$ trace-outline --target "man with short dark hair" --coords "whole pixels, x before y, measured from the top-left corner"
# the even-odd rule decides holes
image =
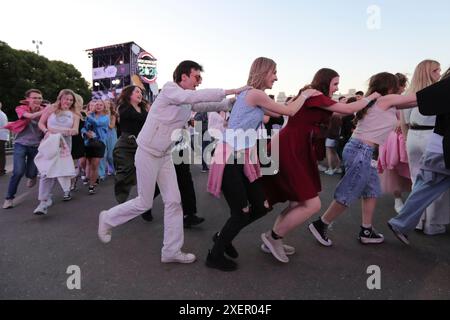
[[[202,112],[206,111],[229,110],[233,104],[228,100],[221,101],[228,95],[239,93],[249,88],[245,87],[233,90],[211,89],[195,90],[202,80],[201,74],[202,66],[192,61],[184,61],[178,65],[173,74],[174,82],[166,83],[150,109],[144,125],[138,136],[137,141],[138,146],[135,157],[138,197],[100,213],[99,218],[98,237],[104,244],[111,241],[112,228],[120,225],[143,213],[152,207],[156,181],[159,186],[164,204],[164,238],[161,259],[161,263],[193,263],[196,259],[194,254],[186,253],[181,250],[184,242],[183,219],[183,211],[181,205],[181,199],[171,152],[173,147],[172,133],[176,130],[182,129],[190,118],[192,111]]]
[[[8,209],[13,207],[13,200],[17,191],[21,178],[25,175],[28,179],[27,186],[31,188],[36,184],[38,171],[34,162],[34,158],[38,152],[38,147],[43,137],[43,133],[38,126],[39,119],[45,109],[41,106],[43,99],[41,91],[34,89],[30,89],[25,94],[25,100],[22,100],[23,105],[17,107],[16,110],[19,120],[8,124],[7,128],[16,133],[14,145],[13,162],[13,174],[10,179],[5,201],[3,205],[3,209]]]

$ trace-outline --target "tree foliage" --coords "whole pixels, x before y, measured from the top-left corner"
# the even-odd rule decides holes
[[[29,89],[34,88],[41,90],[45,99],[54,102],[60,90],[67,88],[73,90],[82,96],[86,103],[91,97],[91,92],[88,82],[82,77],[80,72],[71,64],[60,61],[51,61],[46,58],[29,51],[17,50],[13,49],[4,42],[0,41],[0,100],[3,105],[2,110],[7,114],[9,119],[16,119],[15,108],[24,97],[24,93]]]

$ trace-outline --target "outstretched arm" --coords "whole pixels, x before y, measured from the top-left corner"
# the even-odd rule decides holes
[[[285,115],[292,116],[296,114],[300,109],[303,105],[306,100],[312,96],[320,94],[319,92],[313,89],[307,89],[294,101],[289,102],[287,105],[279,104],[274,101],[261,90],[253,89],[247,95],[246,100],[249,106],[258,106],[262,108],[266,111],[275,113],[279,115]]]
[[[204,112],[225,111],[229,111],[232,109],[235,99],[225,99],[220,102],[207,102],[197,103],[192,105],[192,111],[197,112]]]

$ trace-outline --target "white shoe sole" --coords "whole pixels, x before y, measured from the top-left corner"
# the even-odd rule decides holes
[[[107,224],[103,222],[103,217],[106,212],[107,211],[102,211],[99,216],[98,236],[101,242],[106,244],[110,242],[112,237],[111,234],[112,233],[111,228],[108,229],[105,225]]]
[[[289,249],[287,249],[287,245],[284,245],[285,254],[288,256],[296,254],[295,253],[295,248],[294,248],[290,246],[289,245]],[[261,251],[265,253],[271,254],[271,252],[263,242],[260,247]]]
[[[162,263],[175,263],[188,264],[192,263],[196,261],[196,257],[194,256],[193,258],[188,260],[184,260],[176,258],[166,258],[162,257],[161,260]]]
[[[332,246],[332,241],[330,240],[329,239],[327,243],[325,240],[324,241],[317,230],[312,223],[308,227],[310,231],[311,232],[318,242],[324,246],[328,247]]]
[[[384,238],[372,239],[374,238],[365,238],[359,237],[360,242],[364,244],[380,244],[384,242]]]
[[[263,233],[262,235],[261,233],[261,238],[264,243],[274,257],[279,261],[283,263],[287,263],[289,262],[289,258],[287,256],[285,257],[280,256],[275,250],[271,243],[267,238],[265,233]]]

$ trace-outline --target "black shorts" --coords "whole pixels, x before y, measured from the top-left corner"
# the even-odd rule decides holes
[[[103,158],[105,155],[105,151],[106,147],[104,143],[98,140],[91,140],[85,147],[86,158]]]

